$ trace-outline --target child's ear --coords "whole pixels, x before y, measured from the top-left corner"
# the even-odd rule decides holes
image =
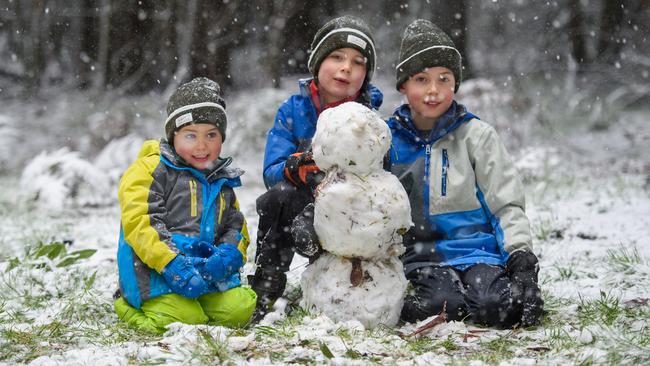
[[[404,86],[402,86],[399,88],[399,92],[402,94],[406,94],[406,90],[405,90]]]

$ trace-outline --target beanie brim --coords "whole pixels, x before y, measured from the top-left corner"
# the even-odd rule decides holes
[[[396,89],[399,91],[403,84],[412,76],[429,68],[436,67],[446,67],[454,74],[455,84],[454,92],[457,92],[462,79],[462,59],[460,53],[456,48],[448,46],[438,45],[426,48],[417,52],[401,62],[396,67],[396,77],[397,75]]]
[[[317,45],[313,48],[308,61],[308,68],[311,74],[316,78],[321,64],[328,55],[335,50],[348,47],[358,50],[366,59],[366,80],[370,81],[374,73],[376,62],[376,52],[374,43],[370,37],[364,33],[354,28],[339,28],[333,30],[323,37]]]
[[[172,112],[165,122],[165,131],[169,143],[173,145],[174,132],[186,125],[191,124],[197,124],[202,123],[215,125],[219,131],[222,137],[222,143],[226,138],[227,115],[224,108],[220,104],[211,102],[203,102],[184,106]]]

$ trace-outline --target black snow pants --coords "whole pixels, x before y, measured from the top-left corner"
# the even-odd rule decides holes
[[[516,298],[521,291],[511,291],[512,286],[517,286],[509,278],[503,267],[484,264],[476,264],[463,272],[451,267],[427,266],[416,268],[407,269],[407,278],[413,286],[413,291],[406,296],[400,319],[409,322],[415,322],[440,313],[446,301],[447,320],[463,320],[467,318],[476,324],[506,328],[512,327],[520,321],[523,308],[523,299]]]
[[[286,273],[289,269],[294,256],[294,242],[290,229],[294,218],[310,203],[315,201],[310,187],[296,187],[284,181],[275,185],[256,200],[256,208],[259,218],[257,237],[257,247],[255,260],[257,268],[254,275],[249,277],[249,283],[258,296],[258,305],[267,306],[271,304],[283,294],[286,284]]]

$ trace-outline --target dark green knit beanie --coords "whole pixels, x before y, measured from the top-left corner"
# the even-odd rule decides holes
[[[331,20],[321,27],[314,36],[311,46],[310,55],[308,62],[308,68],[312,75],[317,78],[319,69],[322,62],[332,51],[342,48],[353,48],[358,50],[366,59],[366,74],[365,81],[368,82],[372,79],[376,63],[376,53],[374,43],[369,26],[362,19],[352,16],[346,15]]]
[[[417,73],[421,72],[430,67],[445,67],[452,71],[455,79],[455,92],[457,92],[462,78],[462,64],[460,52],[456,49],[454,44],[450,37],[433,23],[427,20],[419,19],[411,23],[405,30],[402,38],[398,63],[396,67],[396,88],[399,90],[403,83],[410,77]]]
[[[226,105],[221,93],[221,89],[218,83],[210,79],[204,77],[194,78],[194,79],[187,83],[181,85],[170,97],[167,106],[167,111],[168,117],[165,123],[165,131],[168,142],[173,145],[174,132],[185,125],[190,124],[203,123],[215,125],[221,134],[224,142],[226,137],[227,119],[225,109]]]

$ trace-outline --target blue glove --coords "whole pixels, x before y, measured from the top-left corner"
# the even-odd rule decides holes
[[[228,275],[238,272],[243,265],[243,255],[239,250],[236,245],[232,244],[224,243],[217,247],[213,256],[218,255],[222,257]],[[207,262],[210,262],[211,257]]]
[[[203,278],[204,279],[209,282],[217,282],[222,281],[239,270],[243,265],[243,257],[237,248],[237,247],[231,244],[222,244],[215,248],[215,253],[211,256],[203,263],[197,266]]]
[[[166,282],[173,292],[189,298],[195,298],[205,293],[206,293],[208,285],[194,266],[192,257],[188,257],[179,254],[170,262],[163,269],[161,273]]]
[[[211,256],[214,252],[216,248],[213,244],[203,241],[198,241],[186,247],[185,252],[188,255],[196,257],[207,258]]]

